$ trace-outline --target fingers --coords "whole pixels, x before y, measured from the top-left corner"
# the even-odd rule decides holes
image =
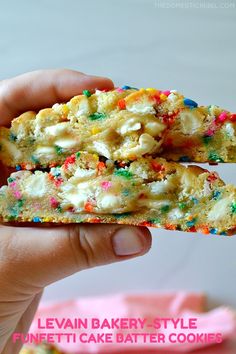
[[[5,283],[8,281],[18,287],[17,292],[19,295],[19,289],[24,294],[29,290],[29,295],[38,291],[47,285],[81,270],[88,268],[111,263],[128,259],[142,255],[150,249],[151,245],[151,237],[148,229],[129,226],[123,227],[119,225],[85,225],[72,225],[63,227],[37,228],[30,228],[2,227],[0,230],[2,254],[0,258],[0,278],[4,279],[4,274],[6,274]]]
[[[49,107],[55,103],[69,100],[72,97],[81,93],[86,89],[92,91],[96,89],[113,89],[113,83],[110,79],[101,77],[87,75],[77,71],[62,69],[58,69],[56,70],[40,70],[24,74],[11,79],[3,80],[0,84],[0,107],[1,125],[8,125],[12,119],[24,111],[33,110]]]

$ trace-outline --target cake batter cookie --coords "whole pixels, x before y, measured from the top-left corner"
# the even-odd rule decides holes
[[[66,159],[62,167],[53,167],[49,172],[37,171],[33,172],[24,170],[12,173],[8,180],[8,185],[0,188],[0,214],[3,222],[30,222],[43,223],[47,222],[60,223],[113,223],[138,225],[177,230],[226,235],[235,233],[236,217],[236,188],[232,185],[225,185],[215,172],[211,172],[196,166],[190,166],[186,167],[178,163],[168,162],[164,159],[148,157],[138,159],[130,163],[120,162],[120,163],[85,152],[77,152]]]
[[[67,104],[55,104],[52,108],[44,109],[38,112],[27,112],[12,121],[11,128],[0,128],[0,158],[6,165],[29,170],[38,167],[56,166],[63,163],[66,157],[79,150],[95,153],[115,161],[133,161],[140,157],[148,155],[165,157],[170,160],[181,161],[214,162],[236,162],[236,146],[235,127],[236,115],[231,113],[216,106],[198,107],[197,103],[187,98],[175,91],[162,91],[151,88],[138,90],[127,86],[106,92],[98,90],[93,94],[86,90],[82,94],[71,99]]]

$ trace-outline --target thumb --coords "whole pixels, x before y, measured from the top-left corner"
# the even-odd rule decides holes
[[[71,225],[63,227],[42,227],[38,228],[26,227],[1,227],[0,231],[3,235],[1,242],[5,244],[3,250],[4,259],[1,260],[3,270],[11,282],[18,279],[24,279],[24,291],[25,289],[25,283],[36,288],[31,291],[37,291],[42,288],[51,283],[84,269],[128,259],[142,255],[150,249],[151,245],[151,236],[149,230],[143,227],[112,225],[93,225],[86,224],[82,225]]]

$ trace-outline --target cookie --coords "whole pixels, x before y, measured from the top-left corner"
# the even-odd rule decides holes
[[[82,94],[71,99],[68,103],[56,104],[51,108],[41,110],[37,113],[28,111],[12,121],[11,128],[0,128],[0,158],[6,165],[30,170],[39,167],[55,166],[63,163],[66,157],[79,150],[97,154],[116,161],[133,161],[144,156],[161,156],[173,161],[222,162],[236,162],[236,146],[235,127],[236,115],[231,113],[216,106],[198,107],[197,103],[187,98],[175,91],[162,91],[150,88],[140,90],[126,86],[106,92],[98,90],[93,94],[86,90]]]
[[[3,222],[30,222],[43,223],[47,222],[58,223],[115,223],[155,227],[173,230],[229,235],[235,233],[236,217],[236,188],[232,185],[225,185],[215,172],[210,172],[197,166],[186,166],[173,162],[168,162],[162,158],[153,158],[149,156],[129,163],[112,161],[86,152],[77,152],[66,159],[62,167],[54,167],[47,171],[29,171],[25,170],[12,173],[8,180],[8,185],[0,188],[0,214]]]

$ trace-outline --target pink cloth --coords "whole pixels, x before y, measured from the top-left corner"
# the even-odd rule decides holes
[[[30,332],[34,333],[45,332],[72,332],[71,329],[63,330],[38,329],[38,319],[41,318],[41,323],[45,323],[46,318],[55,318],[59,319],[66,318],[97,318],[101,319],[122,318],[143,318],[148,319],[148,324],[155,318],[182,318],[187,321],[190,318],[197,318],[198,329],[174,329],[173,325],[169,323],[168,328],[159,330],[167,336],[171,333],[183,333],[187,334],[191,332],[204,333],[221,333],[224,340],[230,338],[236,338],[236,321],[234,312],[226,307],[221,307],[208,312],[204,312],[205,302],[205,298],[203,294],[179,292],[177,293],[163,293],[127,295],[123,294],[102,297],[82,298],[74,300],[53,303],[41,304],[37,312],[31,327]],[[209,344],[197,343],[171,344],[167,339],[166,343],[115,343],[68,343],[64,341],[57,346],[68,353],[130,353],[154,353],[158,352],[163,353],[182,352],[187,352],[201,348],[205,348],[201,353],[218,353],[218,348],[222,354],[230,354],[234,352],[225,351],[220,343],[213,346],[213,352],[208,349]],[[86,332],[94,333],[101,332],[119,332],[125,334],[136,331],[131,329],[113,330],[106,328],[102,330],[86,330]],[[140,330],[137,332],[157,332],[153,328],[149,329]],[[78,333],[82,331],[77,329],[73,331]]]

